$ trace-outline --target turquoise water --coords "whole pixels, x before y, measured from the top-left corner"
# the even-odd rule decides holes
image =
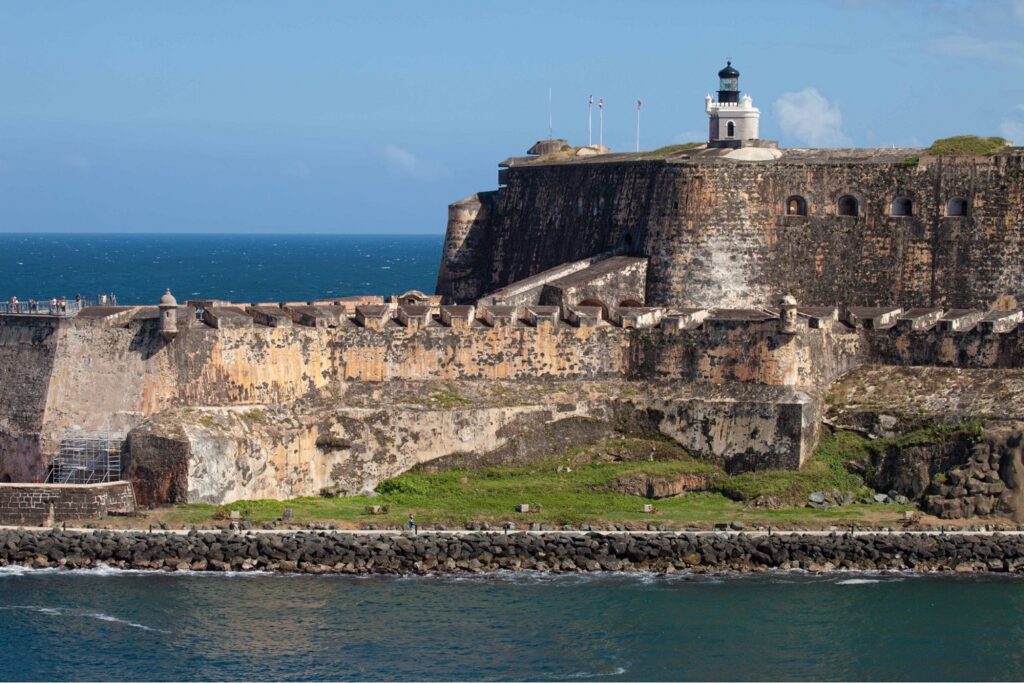
[[[360,679],[715,680],[750,679],[981,680],[1022,678],[1024,653],[1024,580],[842,574],[820,577],[792,574],[727,578],[606,575],[560,576],[531,575],[437,578],[181,575],[105,571],[81,572],[0,570],[0,676],[4,679]]]
[[[435,287],[443,236],[343,235],[200,235],[30,234],[0,233],[0,301],[15,297],[45,301],[53,297],[93,296],[113,291],[119,303],[138,304],[155,303],[166,287],[170,287],[180,301],[189,298],[218,298],[242,302],[300,300],[356,294],[391,294],[416,289],[432,293]]]

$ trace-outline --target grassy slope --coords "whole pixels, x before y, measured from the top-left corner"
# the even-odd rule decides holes
[[[589,522],[664,522],[680,526],[696,526],[733,521],[755,524],[815,526],[854,522],[895,523],[907,508],[893,505],[856,504],[828,510],[815,510],[802,507],[811,491],[836,489],[864,494],[868,492],[859,476],[846,470],[846,463],[892,444],[907,445],[932,442],[945,436],[949,428],[936,428],[905,435],[894,441],[868,441],[852,433],[824,434],[815,458],[799,471],[773,471],[729,476],[713,465],[689,458],[682,450],[659,441],[627,438],[615,439],[596,446],[573,449],[556,458],[524,466],[487,468],[481,471],[457,470],[438,473],[411,471],[381,483],[376,497],[359,496],[339,498],[307,497],[285,501],[265,500],[236,502],[222,509],[209,505],[184,505],[164,517],[174,524],[205,522],[231,508],[256,524],[278,519],[286,507],[293,509],[296,522],[325,521],[355,525],[401,525],[412,511],[420,524],[461,525],[468,521],[528,523],[541,520],[555,524]],[[713,490],[654,501],[606,490],[620,476],[638,473],[661,477],[692,472],[713,476]],[[745,501],[767,494],[790,506],[781,510],[745,509]],[[377,516],[366,514],[367,505],[387,505],[387,514]],[[528,503],[539,511],[518,514],[514,510],[518,503]],[[642,513],[642,504],[653,501],[656,514]],[[647,454],[657,451],[657,458],[649,462]]]

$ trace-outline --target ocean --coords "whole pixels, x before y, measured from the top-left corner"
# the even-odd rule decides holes
[[[242,302],[307,300],[356,294],[399,294],[414,288],[431,294],[435,287],[443,237],[439,235],[415,236],[371,235],[235,235],[39,234],[0,233],[0,300],[5,301],[16,295],[20,301],[47,301],[52,297],[96,296],[103,293],[114,293],[121,304],[155,304],[166,288],[170,288],[178,300],[212,298]]]
[[[0,680],[217,680],[234,679],[607,680],[838,679],[897,680],[1018,679],[1024,676],[1024,580],[1010,578],[850,574],[820,576],[792,573],[753,576],[547,575],[531,574],[452,577],[349,577],[33,570],[0,567]],[[115,293],[121,303],[155,303],[166,286],[180,298],[218,298],[246,301],[304,300],[319,297],[434,289],[441,244],[441,236],[0,235],[0,297],[38,298]]]
[[[438,578],[271,575],[169,574],[106,570],[73,572],[0,568],[0,678],[7,680],[219,680],[228,679],[497,680],[1019,680],[1024,650],[1024,581],[1019,579],[855,574],[812,575],[789,573],[750,576],[550,575],[492,575]]]

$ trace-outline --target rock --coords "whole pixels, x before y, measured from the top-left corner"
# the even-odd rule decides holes
[[[778,501],[776,497],[769,495],[763,494],[756,497],[745,506],[746,509],[769,509],[773,510],[782,509],[784,506]]]
[[[809,502],[814,503],[820,504],[826,502],[826,494],[820,490],[816,492],[812,492],[809,496]]]
[[[892,499],[896,504],[905,505],[909,505],[910,501],[908,497],[898,494]]]
[[[878,493],[873,496],[873,502],[887,504],[891,502],[889,496],[883,493]]]

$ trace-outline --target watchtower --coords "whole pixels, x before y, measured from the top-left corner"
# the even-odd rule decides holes
[[[159,327],[160,333],[164,340],[168,342],[175,338],[178,332],[177,327],[177,309],[178,305],[176,300],[168,288],[162,296],[159,303],[160,318]]]
[[[744,146],[743,142],[758,139],[760,110],[752,106],[752,98],[748,95],[741,95],[739,88],[739,72],[728,61],[726,66],[718,72],[720,83],[716,102],[709,93],[705,99],[705,108],[709,118],[709,146],[738,148]]]

